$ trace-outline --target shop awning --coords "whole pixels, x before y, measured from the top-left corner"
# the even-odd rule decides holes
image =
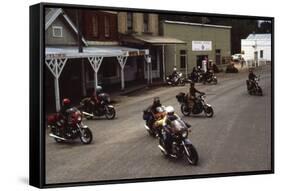
[[[122,37],[122,41],[126,43],[144,44],[158,45],[162,45],[177,44],[186,44],[186,42],[179,39],[174,38],[165,36],[161,36],[143,35],[132,35],[128,36],[124,36]]]
[[[94,47],[83,47],[83,52],[78,52],[78,48],[76,47],[46,47],[45,52],[46,60],[56,58],[79,58],[98,57],[107,57],[128,56],[139,56],[148,55],[149,51],[145,49],[140,49],[132,48],[121,46],[96,46]]]

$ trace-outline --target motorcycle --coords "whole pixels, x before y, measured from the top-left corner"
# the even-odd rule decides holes
[[[95,104],[91,99],[92,98],[85,98],[80,102],[80,106],[83,111],[83,113],[86,117],[86,119],[92,119],[96,116],[99,117],[104,116],[108,119],[110,120],[115,118],[116,112],[116,111],[113,105],[110,105],[110,98],[108,94],[106,93],[102,93],[98,95],[99,104]]]
[[[199,83],[202,82],[203,78],[203,72],[199,71],[195,72],[193,72],[189,74],[188,75],[188,79],[193,82],[195,83]]]
[[[186,157],[187,160],[189,164],[193,165],[197,165],[199,158],[196,148],[193,146],[192,142],[188,139],[189,131],[187,125],[180,119],[176,119],[172,121],[171,121],[169,125],[171,130],[167,131],[167,127],[163,127],[161,131],[161,135],[159,138],[159,144],[158,146],[163,155],[172,158],[181,158]],[[169,154],[167,151],[165,147],[164,137],[165,137],[168,132],[171,136],[171,148]]]
[[[48,121],[48,128],[49,128],[51,132],[50,132],[49,136],[54,138],[57,143],[65,142],[69,140],[74,140],[78,138],[80,138],[81,142],[84,144],[90,144],[92,141],[92,133],[90,129],[85,125],[82,122],[82,114],[77,108],[73,107],[67,110],[66,111],[67,115],[67,119],[66,120],[60,113],[56,113],[48,116],[47,123]]]
[[[215,84],[219,83],[218,82],[217,78],[214,73],[208,73],[210,74],[205,74],[206,76],[207,77],[203,78],[203,84],[206,84],[206,82],[210,84],[213,82]]]
[[[204,94],[200,94],[195,100],[195,104],[194,104],[192,109],[190,109],[189,105],[189,101],[185,93],[182,92],[177,95],[176,96],[177,100],[181,106],[181,111],[184,116],[188,116],[192,113],[193,114],[199,114],[203,112],[204,112],[207,117],[212,117],[214,113],[214,111],[211,105],[206,103],[205,100],[205,96]]]
[[[165,110],[163,105],[162,107],[157,108],[158,112],[157,114],[153,114],[149,111],[145,110],[143,112],[143,120],[145,120],[145,124],[144,126],[147,131],[151,136],[156,138],[156,136],[157,138],[160,132],[160,130],[159,128],[155,128],[154,125],[153,125],[156,120],[161,117],[162,118],[163,118],[165,114]]]
[[[168,85],[172,85],[176,86],[179,85],[184,86],[185,84],[185,78],[181,76],[183,75],[183,74],[179,72],[175,77],[172,77],[172,75],[168,75],[170,76],[166,77],[166,81]]]
[[[263,92],[261,88],[258,83],[258,81],[261,79],[259,77],[255,78],[251,83],[249,80],[246,80],[247,90],[250,95],[257,95],[262,96],[263,94]]]

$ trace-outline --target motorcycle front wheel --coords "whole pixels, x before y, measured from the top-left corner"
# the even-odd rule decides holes
[[[114,108],[108,108],[108,113],[107,111],[105,115],[106,117],[106,118],[110,120],[115,118],[116,112]]]
[[[81,131],[82,131],[80,135],[80,139],[83,144],[90,144],[92,141],[92,136],[93,138],[91,130],[87,128],[82,128]]]
[[[207,107],[205,110],[205,112],[206,116],[210,118],[211,117],[213,117],[214,112],[212,107]]]
[[[214,79],[214,84],[217,84],[218,82],[218,80],[216,79]]]
[[[259,96],[263,96],[263,92],[261,88],[259,86],[258,90],[258,94]]]
[[[186,157],[189,164],[193,165],[197,165],[198,163],[198,159],[199,159],[197,151],[193,145],[191,144],[183,146],[185,147],[184,150],[185,148]]]
[[[184,116],[189,116],[190,114],[191,113],[189,108],[187,104],[182,104],[181,107],[181,111]]]

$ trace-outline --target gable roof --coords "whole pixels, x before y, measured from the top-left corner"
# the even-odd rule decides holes
[[[48,12],[46,12],[47,14],[45,16],[45,32],[57,18],[60,15],[64,16],[63,17],[73,30],[76,34],[78,34],[78,30],[74,24],[71,20],[63,10],[64,9],[58,8],[50,8]],[[87,42],[86,41],[82,35],[82,40],[85,45],[88,46]]]

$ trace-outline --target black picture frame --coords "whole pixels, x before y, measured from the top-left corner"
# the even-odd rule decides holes
[[[97,185],[108,184],[125,183],[155,181],[160,181],[184,179],[205,178],[216,177],[239,176],[247,175],[268,174],[274,173],[274,62],[274,17],[238,15],[217,14],[173,11],[169,11],[131,8],[107,7],[87,5],[58,4],[54,3],[40,3],[35,5],[30,6],[30,66],[30,126],[30,137],[29,141],[30,147],[29,159],[30,157],[29,169],[30,185],[40,188],[67,187],[72,186]],[[271,166],[270,170],[225,173],[203,174],[186,175],[182,176],[150,177],[126,179],[90,181],[51,183],[46,183],[46,162],[45,157],[46,150],[45,145],[46,137],[45,133],[46,119],[45,107],[46,107],[44,100],[45,96],[44,82],[45,76],[44,70],[45,56],[45,32],[44,28],[45,24],[45,8],[62,8],[88,10],[126,11],[131,12],[153,13],[160,14],[165,14],[186,16],[215,17],[221,18],[246,19],[265,20],[271,22],[271,157]]]

